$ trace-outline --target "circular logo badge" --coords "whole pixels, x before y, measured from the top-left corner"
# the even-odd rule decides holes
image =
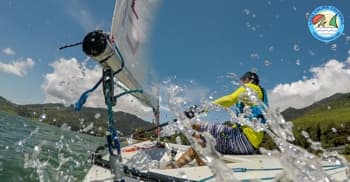
[[[344,18],[341,12],[336,8],[332,6],[321,6],[317,8],[310,14],[308,22],[309,29],[312,35],[317,39],[324,42],[329,42],[336,39],[337,38],[343,33],[344,27]]]

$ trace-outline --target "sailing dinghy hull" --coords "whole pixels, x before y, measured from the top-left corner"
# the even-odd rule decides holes
[[[209,182],[216,181],[215,178],[210,170],[207,166],[196,166],[194,162],[182,168],[174,169],[161,169],[169,163],[170,155],[168,151],[165,147],[158,146],[154,143],[150,141],[146,141],[122,148],[122,153],[125,176],[125,181],[192,181]],[[226,163],[228,167],[232,169],[236,178],[242,181],[252,180],[267,181],[274,181],[278,176],[283,174],[283,168],[278,158],[269,156],[259,155],[223,155],[222,158]],[[85,182],[90,181],[113,181],[113,176],[108,168],[108,154],[102,158],[107,163],[105,167],[101,167],[101,164],[93,164],[86,175],[84,179]],[[321,163],[325,171],[333,177],[337,181],[347,180],[344,166],[338,165],[330,162],[322,161]],[[175,159],[182,155],[188,148],[188,146],[173,144],[167,144],[169,148],[177,149],[177,153]],[[145,168],[150,165],[152,165],[159,169],[147,169]],[[140,163],[141,158],[147,158],[144,162],[143,167]],[[135,163],[137,166],[139,161],[140,166],[128,167]]]

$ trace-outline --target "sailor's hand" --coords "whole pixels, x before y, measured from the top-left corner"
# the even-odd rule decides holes
[[[196,113],[197,109],[198,106],[196,105],[194,105],[190,107],[185,111],[184,112],[185,116],[189,119],[190,119],[194,118]]]

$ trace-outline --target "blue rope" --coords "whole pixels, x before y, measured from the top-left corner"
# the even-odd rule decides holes
[[[79,99],[74,105],[75,112],[76,111],[81,111],[81,110],[83,106],[86,102],[87,99],[90,94],[91,93],[97,89],[100,84],[101,84],[103,79],[101,78],[92,88],[86,91],[81,95]]]
[[[81,111],[81,110],[83,106],[86,102],[88,97],[90,94],[91,93],[95,91],[102,82],[103,81],[103,77],[101,77],[99,81],[90,89],[84,92],[83,93],[80,97],[78,101],[74,104],[74,107],[75,111]],[[123,57],[119,49],[115,43],[115,48],[121,60],[121,68],[119,68],[115,73],[114,71],[113,76],[117,74],[123,70],[125,66],[125,62]]]
[[[137,89],[133,90],[129,90],[115,96],[114,98],[116,99],[124,95],[125,95],[138,92],[141,93],[143,93],[143,90],[141,89]]]

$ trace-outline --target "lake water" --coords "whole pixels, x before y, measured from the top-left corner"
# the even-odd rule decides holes
[[[104,138],[95,137],[51,126],[44,123],[34,121],[0,112],[0,181],[81,181],[91,165],[89,162],[89,157],[91,153],[96,147],[105,143]]]

